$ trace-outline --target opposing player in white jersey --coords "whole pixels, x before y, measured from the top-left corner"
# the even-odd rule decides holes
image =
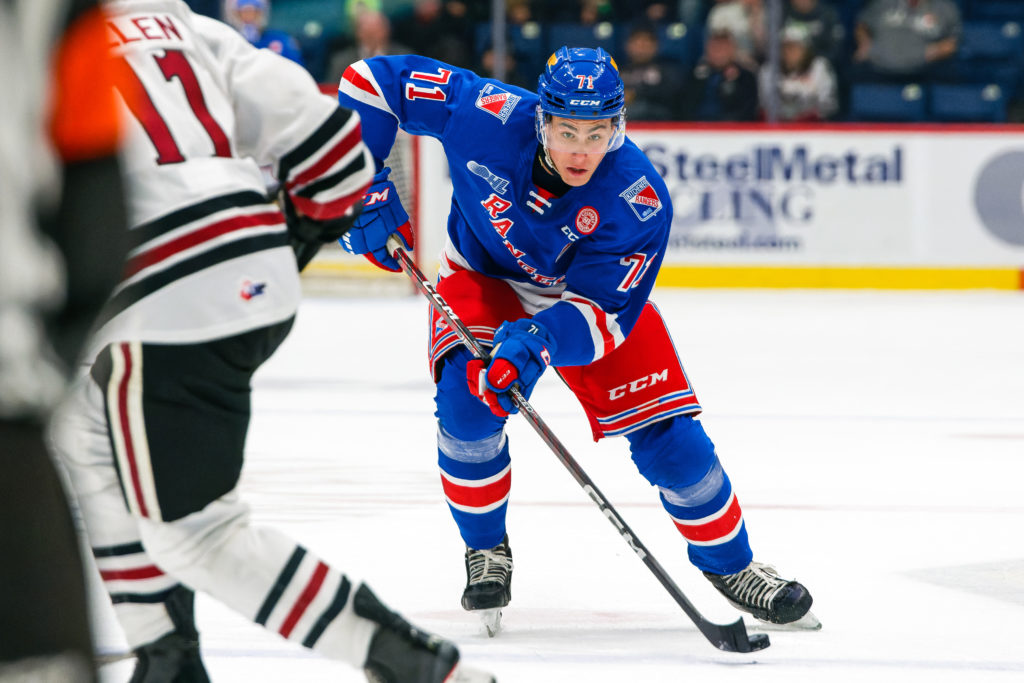
[[[511,460],[504,422],[515,409],[508,392],[515,383],[527,397],[548,365],[553,365],[584,406],[596,439],[624,434],[639,472],[660,491],[660,500],[688,544],[689,558],[734,605],[769,623],[791,623],[804,617],[812,602],[806,587],[753,560],[741,507],[712,444],[696,416],[701,409],[663,321],[649,297],[668,242],[673,210],[666,186],[642,152],[625,135],[623,86],[613,59],[601,49],[561,48],[548,60],[536,94],[432,60],[414,56],[377,57],[355,63],[344,73],[339,89],[341,103],[358,111],[379,172],[353,229],[342,239],[347,248],[395,271],[396,265],[383,246],[393,232],[412,240],[407,217],[381,163],[391,149],[397,128],[441,140],[454,188],[437,289],[482,343],[494,346],[490,365],[474,359],[445,321],[435,314],[430,325],[430,364],[436,383],[438,459],[445,496],[465,544],[467,582],[462,598],[463,608],[493,612],[509,603],[512,562],[505,521],[511,483]]]
[[[59,447],[70,472],[98,568],[137,660],[133,683],[201,683],[207,681],[193,616],[194,589],[204,591],[244,616],[298,644],[364,669],[371,680],[404,683],[455,681],[467,677],[454,644],[417,630],[384,606],[371,592],[276,530],[253,526],[236,490],[250,414],[251,376],[289,333],[300,295],[295,247],[305,261],[321,241],[337,239],[349,226],[373,174],[371,157],[361,139],[359,117],[322,94],[305,70],[268,50],[256,50],[226,24],[193,14],[181,0],[125,0],[110,3],[109,35],[122,69],[121,91],[130,136],[125,149],[134,248],[92,340],[89,374],[80,380],[56,430]],[[261,165],[273,165],[283,189],[291,221],[265,195]]]

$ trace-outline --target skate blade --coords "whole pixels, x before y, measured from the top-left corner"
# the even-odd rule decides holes
[[[479,610],[479,614],[481,623],[489,637],[494,637],[501,630],[501,624],[502,612],[500,608]]]
[[[444,683],[496,683],[496,679],[492,674],[460,664],[449,674],[449,676]]]
[[[750,617],[745,617],[748,627],[764,631],[816,631],[821,630],[822,624],[813,613],[809,612],[796,621],[784,624],[778,624]]]

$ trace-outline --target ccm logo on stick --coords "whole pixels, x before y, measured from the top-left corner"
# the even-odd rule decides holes
[[[615,388],[609,391],[609,400],[615,400],[620,398],[629,393],[635,393],[655,384],[661,382],[667,381],[667,368],[659,372],[632,381],[628,383]]]

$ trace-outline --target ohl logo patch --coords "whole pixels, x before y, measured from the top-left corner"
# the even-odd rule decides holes
[[[513,94],[492,84],[487,84],[480,92],[476,101],[476,107],[500,119],[504,126],[521,97]]]
[[[590,206],[584,206],[577,214],[575,221],[575,226],[578,232],[584,235],[589,234],[595,230],[599,222],[599,215],[596,209]]]
[[[619,195],[627,201],[640,221],[646,221],[662,209],[662,203],[655,190],[644,175],[643,176]]]
[[[267,284],[264,282],[253,282],[249,280],[243,280],[241,287],[240,296],[243,300],[248,301],[265,293]]]

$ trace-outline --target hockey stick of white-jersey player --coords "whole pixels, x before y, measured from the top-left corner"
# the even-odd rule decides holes
[[[661,565],[651,554],[568,451],[519,391],[518,385],[513,385],[510,392],[519,411],[621,535],[624,540],[648,568],[712,645],[721,650],[731,652],[752,652],[766,648],[771,644],[766,633],[748,634],[742,618],[732,623],[723,625],[709,621],[694,606]],[[417,288],[426,296],[432,306],[446,321],[477,358],[487,362],[490,355],[419,269],[397,236],[391,235],[387,242],[387,250],[398,262]]]

